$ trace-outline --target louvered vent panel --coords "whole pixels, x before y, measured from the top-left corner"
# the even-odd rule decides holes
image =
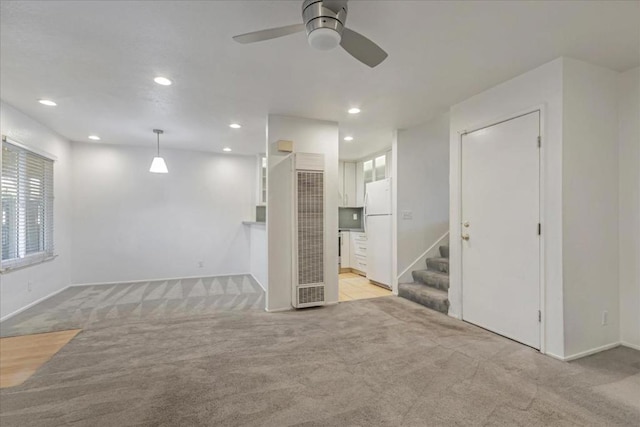
[[[324,246],[323,242],[324,232],[323,173],[312,171],[297,171],[298,231],[298,285],[319,284],[324,282]],[[304,288],[299,290],[307,292]]]
[[[324,302],[324,286],[310,286],[308,287],[302,287],[298,288],[298,304],[300,305],[319,302]]]

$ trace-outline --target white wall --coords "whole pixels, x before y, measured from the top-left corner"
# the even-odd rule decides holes
[[[562,118],[563,111],[562,96],[563,59],[557,59],[477,95],[451,108],[450,117],[450,259],[451,264],[449,297],[450,305],[449,314],[458,318],[462,315],[461,272],[461,261],[460,174],[459,132],[494,122],[535,107],[544,106],[543,127],[543,150],[542,192],[544,196],[544,208],[541,214],[544,231],[543,240],[543,257],[546,294],[544,301],[544,335],[543,344],[545,352],[560,357],[564,357],[563,310],[562,231]]]
[[[617,87],[618,73],[605,68],[566,58],[563,69],[563,190],[563,258],[565,357],[569,358],[604,346],[616,344],[619,340],[618,243],[618,148]],[[608,325],[602,325],[603,311],[608,311]]]
[[[621,341],[625,344],[640,349],[640,67],[620,74],[618,85],[619,102],[618,106],[619,128],[619,247],[620,287],[620,331]]]
[[[41,124],[2,101],[0,105],[0,130],[2,134],[29,147],[47,152],[57,157],[54,167],[54,245],[57,258],[51,261],[0,275],[0,318],[3,318],[32,303],[64,288],[69,284],[70,264],[70,143],[66,140]],[[31,291],[28,289],[31,282]]]
[[[274,115],[269,115],[267,130],[268,182],[267,225],[268,247],[268,278],[267,311],[287,310],[291,308],[292,280],[292,217],[291,172],[286,165],[290,157],[277,151],[275,144],[278,140],[291,140],[294,144],[294,151],[304,153],[323,153],[325,161],[325,269],[324,273],[325,287],[325,296],[327,303],[338,303],[338,194],[335,190],[338,186],[338,123],[308,119]]]
[[[266,225],[262,224],[253,224],[249,226],[250,240],[250,272],[259,283],[266,292],[268,285],[267,258],[267,240]]]
[[[72,153],[72,210],[73,228],[72,239],[73,253],[71,281],[76,284],[246,273],[250,270],[249,230],[240,222],[254,218],[256,165],[254,156],[219,155],[210,153],[178,150],[161,150],[169,169],[169,174],[151,174],[148,170],[153,154],[153,146],[146,148],[116,146],[103,144],[74,143]],[[197,266],[201,260],[204,267]]]
[[[397,205],[398,253],[397,269],[399,273],[411,266],[415,259],[439,239],[449,228],[449,114],[445,113],[422,125],[409,129],[398,131],[397,146]],[[403,211],[411,211],[412,219],[403,219]],[[413,267],[413,269],[425,269],[424,261]],[[404,281],[410,277],[410,270],[408,272]]]

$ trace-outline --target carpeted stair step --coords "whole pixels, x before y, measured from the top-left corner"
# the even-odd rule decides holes
[[[445,258],[449,258],[449,246],[447,245],[442,245],[444,246],[440,246],[439,249],[441,257]]]
[[[426,263],[428,269],[431,270],[447,274],[449,273],[449,258],[439,257],[441,258],[427,258]]]
[[[447,314],[449,306],[448,292],[432,288],[422,283],[417,283],[400,284],[398,286],[398,296],[408,299],[431,309]]]
[[[427,270],[417,270],[412,272],[412,276],[415,282],[419,282],[436,289],[444,291],[448,291],[449,287],[449,278],[448,274],[435,271]]]

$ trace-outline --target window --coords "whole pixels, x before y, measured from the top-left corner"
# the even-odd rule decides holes
[[[44,261],[53,256],[53,160],[40,155],[3,139],[2,148],[1,202],[2,206],[2,246],[0,267],[4,270],[16,268]]]

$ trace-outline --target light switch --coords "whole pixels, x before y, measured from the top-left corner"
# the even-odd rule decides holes
[[[357,213],[353,213],[353,220],[357,220],[358,219],[358,215]]]
[[[403,220],[412,220],[413,218],[413,214],[411,210],[403,210],[402,212],[402,216]]]

